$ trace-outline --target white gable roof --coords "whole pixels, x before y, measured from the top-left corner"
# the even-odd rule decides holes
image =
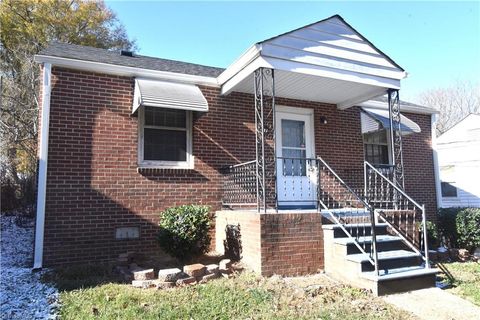
[[[405,78],[404,70],[354,29],[338,15],[260,42],[261,48],[261,56],[270,57],[307,63],[313,65],[321,66],[397,79]]]
[[[335,15],[329,18],[257,43],[248,50],[236,61],[225,70],[218,78],[219,83],[222,87],[222,93],[227,94],[232,91],[251,92],[253,85],[253,72],[260,67],[275,69],[276,81],[276,96],[324,102],[337,104],[339,108],[346,108],[374,97],[382,95],[390,88],[395,89],[400,89],[400,82],[406,75],[404,70],[354,29],[339,16]]]

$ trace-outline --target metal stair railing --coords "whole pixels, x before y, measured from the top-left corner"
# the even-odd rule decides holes
[[[238,206],[243,207],[256,207],[257,203],[257,185],[256,164],[256,160],[228,166],[223,169],[223,183],[223,193],[222,202],[223,206],[232,207]]]
[[[369,163],[365,161],[364,166],[365,197],[367,201],[374,209],[374,215],[386,223],[395,234],[399,236],[408,247],[421,256],[425,263],[425,268],[430,268],[426,224],[426,217],[425,206],[419,204],[415,201],[379,170]]]
[[[369,262],[374,266],[376,275],[378,275],[378,259],[376,233],[376,226],[374,216],[374,209],[367,202],[351,189],[321,157],[317,157],[318,178],[317,193],[318,209],[328,214],[332,221],[339,226],[347,236],[363,254],[367,255]],[[367,226],[371,228],[371,242],[366,235]]]

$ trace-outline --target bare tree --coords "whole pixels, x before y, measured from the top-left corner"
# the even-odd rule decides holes
[[[440,114],[437,123],[437,135],[441,134],[453,126],[470,113],[480,113],[480,84],[466,81],[460,81],[449,87],[432,89],[425,91],[420,94],[418,99],[419,103],[426,106],[433,107],[440,111]]]

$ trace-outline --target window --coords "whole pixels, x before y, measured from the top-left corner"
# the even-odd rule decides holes
[[[441,189],[442,197],[457,197],[457,188],[449,182],[441,182]]]
[[[441,184],[441,189],[442,197],[457,197],[457,189],[454,185],[455,181],[455,168],[452,164],[447,166],[443,166],[440,168]]]
[[[281,119],[282,141],[282,155],[284,158],[283,165],[284,176],[306,176],[306,160],[300,160],[306,158],[305,129],[305,122],[303,121]]]
[[[167,168],[193,168],[193,159],[191,155],[191,112],[183,110],[167,109],[155,107],[144,107],[140,109],[139,130],[139,165],[142,167]]]
[[[365,160],[370,163],[374,165],[382,165],[389,164],[389,151],[387,134],[386,130],[380,130],[380,131],[365,133],[363,135],[364,144]]]

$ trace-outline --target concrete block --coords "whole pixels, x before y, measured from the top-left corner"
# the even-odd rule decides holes
[[[158,275],[158,280],[162,282],[175,282],[180,276],[182,272],[180,269],[176,268],[171,268],[169,269],[163,269],[159,270]]]
[[[197,263],[199,264],[185,265],[183,268],[183,272],[187,274],[192,277],[200,277],[204,275],[205,273],[206,267],[202,264],[201,264]]]
[[[155,285],[153,280],[134,280],[132,281],[132,285],[133,287],[142,288],[149,288]]]
[[[165,289],[172,288],[176,286],[176,282],[166,281],[155,280],[155,282],[154,283],[157,289]]]
[[[154,269],[144,269],[146,270],[141,270],[133,272],[133,276],[134,280],[152,280],[155,278]]]
[[[232,266],[232,261],[229,259],[222,259],[219,263],[219,268],[224,270],[226,269],[230,269]]]
[[[176,282],[177,285],[186,285],[195,283],[197,279],[194,277],[188,277],[186,278],[178,279]]]
[[[219,266],[216,264],[209,264],[211,265],[207,265],[206,268],[205,274],[209,275],[210,274],[218,274],[219,272]]]
[[[217,273],[213,273],[215,274],[209,274],[205,275],[198,279],[198,282],[201,283],[205,283],[211,280],[218,278],[220,275]]]

